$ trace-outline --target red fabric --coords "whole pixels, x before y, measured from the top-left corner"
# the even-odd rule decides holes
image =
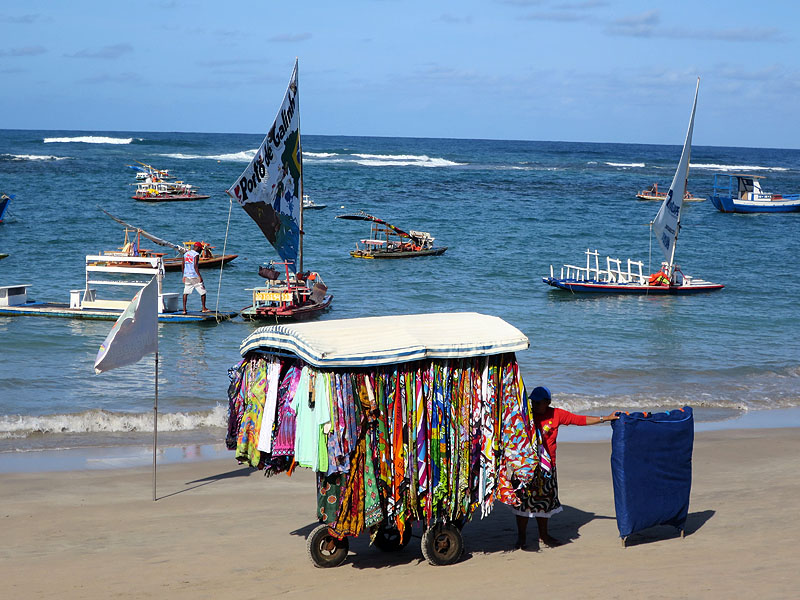
[[[544,414],[540,414],[534,413],[534,420],[536,427],[540,429],[542,433],[544,446],[548,453],[553,464],[556,462],[556,441],[558,433],[558,427],[562,425],[576,425],[583,426],[587,425],[587,417],[582,415],[577,415],[562,409],[549,407]]]

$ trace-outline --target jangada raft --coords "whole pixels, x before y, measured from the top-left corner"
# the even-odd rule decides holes
[[[557,277],[551,264],[549,277],[543,277],[543,282],[553,287],[571,292],[617,294],[688,294],[722,289],[724,285],[685,275],[675,261],[675,249],[681,226],[681,214],[687,185],[694,120],[699,84],[698,78],[688,129],[680,160],[672,183],[655,218],[651,224],[657,242],[666,259],[659,272],[648,275],[643,274],[643,262],[628,259],[624,269],[621,260],[607,257],[605,269],[601,268],[597,252],[586,251],[586,267],[565,264]],[[590,263],[593,256],[594,266]]]
[[[335,218],[347,220],[371,221],[371,237],[367,239],[361,239],[354,250],[349,253],[352,257],[365,259],[394,258],[407,258],[421,256],[437,256],[443,254],[448,247],[433,247],[434,239],[429,233],[425,232],[410,230],[406,232],[383,220],[362,211],[354,214],[339,215]]]
[[[319,526],[307,538],[308,554],[316,567],[331,567],[341,564],[348,554],[348,538],[368,531],[376,546],[385,551],[399,550],[408,544],[414,523],[422,529],[422,553],[431,564],[442,565],[458,562],[464,547],[461,529],[476,511],[486,517],[496,500],[519,507],[519,494],[538,486],[548,474],[549,463],[534,434],[515,353],[529,347],[527,336],[500,318],[474,313],[448,313],[361,318],[264,327],[249,335],[239,347],[243,360],[230,371],[227,447],[235,452],[236,459],[270,475],[293,470],[298,465],[316,470]]]
[[[231,198],[235,198],[245,211],[254,220],[281,258],[281,262],[273,262],[258,272],[266,280],[263,286],[252,288],[252,304],[240,311],[244,319],[293,320],[308,319],[319,315],[330,307],[333,296],[329,294],[320,274],[312,271],[303,272],[303,178],[302,155],[299,123],[298,66],[296,62],[282,105],[273,124],[251,162],[227,192]],[[286,272],[282,280],[276,264]]]

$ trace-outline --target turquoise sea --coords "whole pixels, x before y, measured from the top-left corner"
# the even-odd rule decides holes
[[[687,204],[676,255],[684,273],[727,285],[723,291],[689,297],[580,297],[551,289],[540,281],[552,265],[585,264],[585,250],[659,266],[661,257],[650,243],[648,225],[659,204],[635,200],[635,192],[656,182],[666,191],[674,173],[685,131],[675,131],[675,146],[521,141],[303,136],[305,192],[327,209],[305,212],[305,268],[319,271],[334,295],[333,308],[322,319],[413,313],[474,311],[501,316],[530,337],[530,350],[518,354],[526,385],[549,385],[560,407],[603,415],[612,409],[659,410],[691,404],[702,421],[724,421],[742,414],[800,406],[800,329],[797,264],[800,257],[800,213],[779,215],[733,215],[718,213],[708,201]],[[262,135],[182,133],[0,130],[0,191],[15,195],[0,231],[0,284],[30,284],[29,298],[63,302],[84,284],[84,255],[120,247],[125,233],[97,207],[173,242],[199,238],[240,256],[222,271],[204,271],[211,307],[237,311],[250,303],[248,289],[260,284],[257,267],[276,256],[250,217],[223,192],[241,172],[260,143]],[[151,437],[154,369],[152,356],[135,365],[95,376],[92,362],[112,323],[30,317],[0,317],[0,453],[74,448],[145,445]],[[159,423],[162,444],[183,447],[222,441],[227,407],[227,369],[239,361],[238,344],[258,326],[238,319],[216,325],[160,324]],[[781,193],[800,192],[800,150],[693,146],[689,189],[696,197],[710,194],[714,172],[744,172],[763,175],[762,188]],[[347,253],[368,231],[368,224],[334,219],[335,215],[363,209],[398,226],[431,232],[449,250],[442,256],[399,261],[359,261]],[[132,201],[135,160],[152,164],[212,195],[209,200],[154,204]],[[166,275],[165,291],[182,291],[179,272]],[[189,305],[200,307],[196,294]]]

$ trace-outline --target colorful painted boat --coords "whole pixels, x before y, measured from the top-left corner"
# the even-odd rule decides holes
[[[259,274],[266,279],[264,286],[252,288],[252,304],[240,312],[243,318],[251,320],[304,320],[317,317],[330,308],[333,298],[319,273],[303,269],[303,189],[303,168],[299,118],[298,65],[296,61],[284,99],[274,123],[250,163],[241,175],[227,191],[256,223],[281,258],[280,262],[271,261],[268,267],[259,269]],[[282,267],[283,274],[275,266]]]
[[[383,220],[362,211],[354,214],[339,215],[335,218],[347,220],[371,221],[371,237],[361,240],[350,253],[351,257],[367,259],[393,259],[426,256],[437,256],[443,254],[448,247],[433,247],[434,239],[428,232],[410,230],[406,232]]]
[[[715,207],[722,212],[733,213],[771,213],[794,212],[800,211],[800,194],[776,194],[762,192],[760,181],[763,177],[754,175],[721,173],[714,175],[714,186],[713,193],[709,197]]]
[[[550,276],[542,278],[544,283],[555,288],[575,293],[678,295],[712,291],[722,289],[724,285],[685,275],[675,261],[675,249],[681,225],[681,214],[688,178],[692,136],[699,84],[698,78],[688,129],[681,156],[671,185],[651,226],[657,243],[666,259],[658,272],[648,275],[643,272],[643,262],[628,260],[624,267],[620,259],[606,258],[605,268],[601,268],[598,251],[586,250],[586,266],[564,265],[557,277],[551,264]]]

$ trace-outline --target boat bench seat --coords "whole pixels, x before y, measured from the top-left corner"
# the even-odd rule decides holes
[[[81,306],[84,309],[114,309],[125,310],[130,303],[130,301],[122,300],[96,300],[92,301],[84,301]]]

